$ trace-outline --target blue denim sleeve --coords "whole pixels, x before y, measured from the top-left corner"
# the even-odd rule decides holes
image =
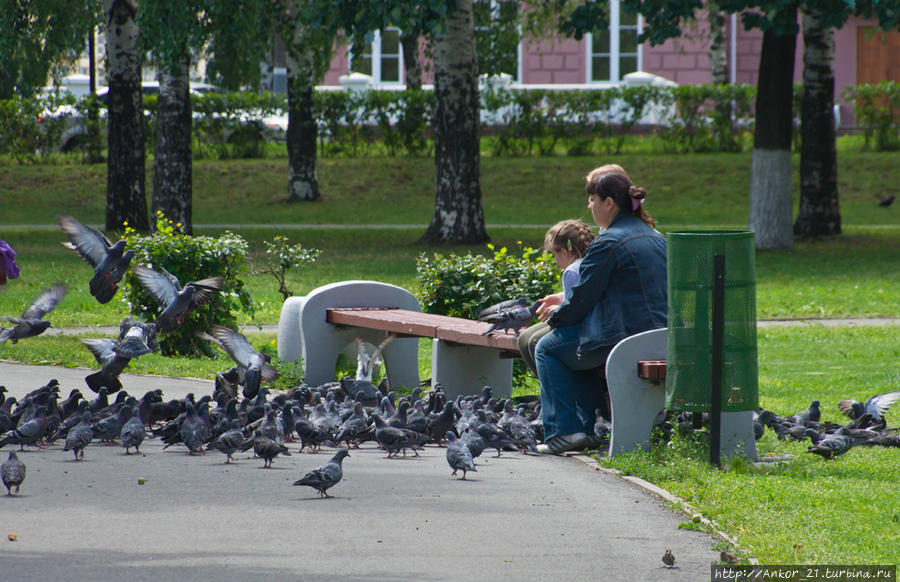
[[[604,290],[607,286],[616,264],[615,253],[613,249],[613,244],[598,237],[588,248],[579,270],[580,283],[573,288],[571,295],[555,312],[546,323],[552,327],[564,327],[580,323],[593,309]]]

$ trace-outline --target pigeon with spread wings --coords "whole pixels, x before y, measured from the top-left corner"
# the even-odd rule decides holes
[[[53,310],[66,294],[66,287],[60,283],[56,283],[50,288],[43,291],[38,296],[22,314],[21,317],[3,317],[8,321],[15,324],[12,328],[0,328],[0,343],[10,340],[15,344],[21,339],[38,335],[42,333],[51,326],[51,322],[43,319],[46,314]]]
[[[209,301],[213,294],[221,290],[223,283],[223,278],[219,276],[204,279],[187,283],[183,288],[177,278],[160,266],[161,273],[146,266],[136,265],[133,269],[135,276],[144,288],[163,309],[162,313],[158,316],[155,322],[160,332],[169,333],[177,329],[184,321],[186,315],[201,305]]]
[[[245,398],[253,398],[258,394],[261,380],[272,381],[278,377],[278,371],[267,363],[267,356],[255,350],[245,336],[227,327],[217,325],[212,328],[212,334],[238,366],[240,375],[243,379],[243,394]]]
[[[77,251],[82,258],[94,268],[94,274],[89,283],[90,293],[102,304],[108,303],[114,296],[118,288],[118,284],[124,275],[135,253],[133,250],[125,250],[126,243],[124,239],[112,244],[104,234],[97,230],[82,223],[68,215],[60,214],[58,220],[60,226],[71,242],[63,244]]]

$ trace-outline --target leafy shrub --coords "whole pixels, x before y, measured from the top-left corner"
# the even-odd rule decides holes
[[[299,267],[315,262],[321,252],[319,249],[307,249],[298,244],[291,245],[287,237],[277,235],[270,241],[263,241],[266,253],[259,259],[264,265],[256,270],[258,274],[271,274],[279,283],[279,291],[286,300],[294,294],[286,285],[286,275],[289,270],[295,267]]]
[[[418,297],[425,312],[472,319],[486,307],[504,300],[522,297],[534,300],[555,292],[559,279],[559,272],[551,255],[529,247],[522,247],[518,256],[504,247],[497,249],[492,245],[488,245],[491,255],[456,254],[427,256],[423,254],[417,258],[417,279],[419,283]]]
[[[695,153],[706,152],[740,152],[743,148],[741,136],[743,126],[748,126],[753,113],[752,107],[756,92],[754,87],[747,85],[684,85],[668,89],[661,93],[660,104],[673,104],[676,114],[668,125],[659,132],[666,142],[668,147],[675,151]]]
[[[217,237],[183,235],[178,229],[182,225],[173,223],[158,211],[156,219],[156,231],[151,235],[141,235],[125,223],[125,238],[129,248],[136,250],[132,264],[144,264],[158,271],[163,268],[177,278],[182,286],[192,281],[220,275],[224,280],[222,291],[212,296],[211,300],[188,314],[183,325],[172,333],[161,335],[159,340],[161,352],[166,355],[214,355],[209,344],[196,336],[216,324],[236,328],[236,319],[231,311],[241,311],[252,315],[254,311],[253,303],[243,281],[239,276],[246,265],[248,256],[248,243],[241,237],[229,232]],[[142,320],[152,321],[161,313],[162,309],[144,289],[130,270],[124,279],[123,298],[129,304],[131,313]]]
[[[0,154],[10,155],[20,162],[33,158],[37,154],[51,151],[58,146],[70,114],[68,111],[75,102],[74,98],[67,93],[60,96],[53,93],[49,93],[30,98],[13,97],[7,100],[0,100]]]
[[[876,151],[892,151],[900,149],[900,86],[900,82],[883,80],[876,85],[866,84],[846,87],[841,96],[845,99],[852,102],[858,125],[864,129],[865,139],[865,149],[869,149],[873,137]]]

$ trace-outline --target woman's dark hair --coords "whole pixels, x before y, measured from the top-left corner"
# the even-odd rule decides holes
[[[602,199],[611,197],[621,212],[633,215],[639,218],[651,227],[655,227],[656,222],[642,206],[646,196],[646,192],[643,188],[635,187],[628,177],[618,173],[606,173],[598,176],[588,182],[586,191],[590,195],[596,195]]]

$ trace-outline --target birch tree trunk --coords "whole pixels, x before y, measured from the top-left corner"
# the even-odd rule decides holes
[[[816,13],[805,13],[803,17],[804,58],[801,135],[801,189],[799,211],[794,227],[794,234],[809,237],[841,234],[841,219],[837,183],[837,165],[835,124],[833,110],[834,72],[833,68],[834,56],[833,29],[823,26]]]
[[[160,211],[183,233],[192,235],[192,159],[191,130],[192,122],[189,79],[189,57],[186,46],[181,61],[176,70],[161,70],[159,77],[158,109],[153,182],[152,210],[154,218]]]
[[[710,47],[709,51],[712,81],[713,84],[728,84],[729,80],[728,73],[728,61],[727,44],[725,38],[725,31],[726,15],[720,8],[717,2],[710,0],[707,4],[708,15],[707,13],[710,33]]]
[[[422,81],[421,69],[419,59],[419,34],[416,32],[404,32],[400,37],[403,53],[403,59],[406,88],[416,90],[421,89]]]
[[[289,188],[288,202],[313,201],[320,199],[319,185],[317,179],[317,126],[313,110],[313,94],[318,75],[315,59],[323,57],[315,55],[316,45],[299,19],[300,2],[289,2],[287,22],[293,22],[293,26],[286,28],[283,38],[286,49],[288,112],[288,125],[286,140],[289,162]],[[322,45],[321,49],[329,54],[325,59],[330,58],[330,50]]]
[[[472,0],[461,0],[458,9],[447,15],[445,31],[435,38],[434,55],[435,87],[435,148],[436,186],[435,209],[431,223],[419,242],[437,244],[475,244],[489,241],[485,228],[480,181],[479,122],[479,100],[477,66],[472,8]]]
[[[750,195],[749,228],[755,232],[755,244],[757,249],[790,248],[793,243],[791,223],[792,209],[791,168],[792,103],[793,75],[796,35],[778,36],[773,31],[764,31],[758,81],[758,93],[756,107],[756,124],[752,157]]]
[[[143,107],[141,85],[141,59],[137,47],[140,32],[135,21],[139,0],[104,0],[104,14],[107,22],[106,49],[108,78],[108,147],[107,196],[105,230],[117,230],[122,228],[124,222],[139,231],[145,232],[149,230],[145,190],[145,166]]]

